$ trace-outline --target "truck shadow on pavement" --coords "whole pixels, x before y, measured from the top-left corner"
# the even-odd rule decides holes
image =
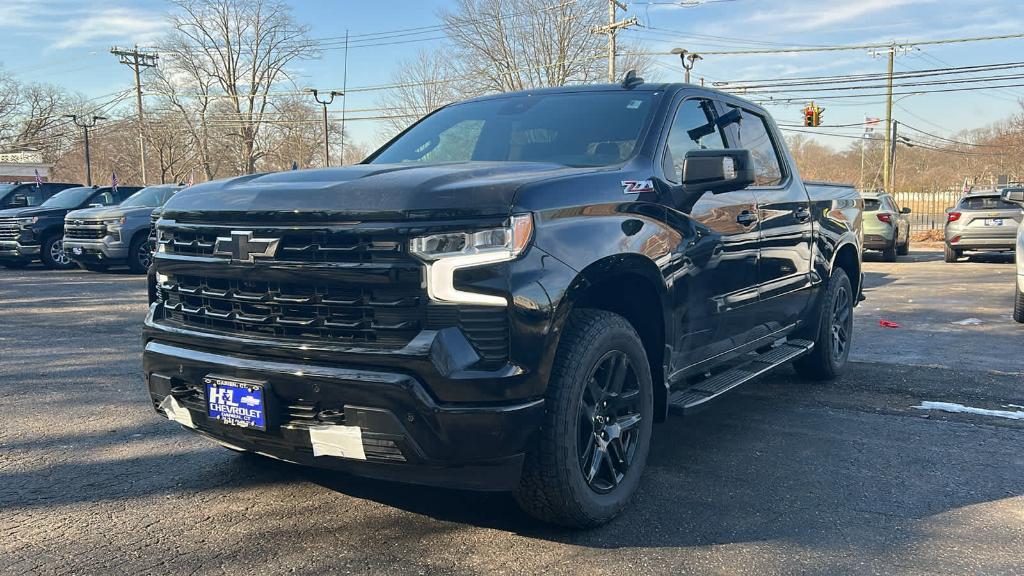
[[[923,518],[980,503],[996,501],[1024,494],[1024,489],[1011,463],[994,470],[988,459],[1000,456],[969,448],[978,442],[969,429],[936,428],[936,422],[915,417],[795,407],[767,396],[740,394],[687,420],[673,420],[658,427],[645,476],[634,502],[612,523],[589,531],[575,531],[542,525],[523,514],[509,494],[485,494],[370,481],[317,470],[302,470],[303,478],[331,490],[394,507],[430,519],[518,533],[528,537],[597,548],[684,547],[783,539],[818,548],[847,547],[889,548],[913,536],[913,525]],[[959,462],[956,470],[948,469],[951,458]]]

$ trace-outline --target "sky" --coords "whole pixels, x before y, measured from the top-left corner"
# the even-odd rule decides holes
[[[629,3],[629,16],[636,16],[642,25],[621,34],[622,43],[644,51],[666,52],[678,46],[695,52],[887,43],[1022,33],[1024,29],[1024,3],[1017,0],[839,0],[812,2],[804,0],[688,0],[684,6],[665,0]],[[165,15],[174,7],[162,0],[1,0],[0,11],[0,69],[24,81],[49,82],[94,98],[133,86],[132,73],[108,52],[111,45],[154,45],[167,30]],[[401,43],[358,41],[359,35],[429,26],[439,23],[438,12],[453,3],[442,0],[379,0],[372,2],[349,0],[291,0],[294,20],[308,26],[311,38],[339,38],[348,32],[353,40],[347,59],[347,86],[352,88],[387,84],[403,59],[445,42],[436,30],[389,37],[409,41]],[[731,56],[707,54],[697,64],[691,80],[705,83],[847,74],[884,73],[886,66],[885,55],[873,55],[866,50]],[[914,93],[898,99],[893,116],[900,121],[943,136],[996,122],[1021,109],[1024,87],[1009,89],[943,93]],[[895,57],[896,72],[1024,60],[1024,39],[917,46]],[[860,128],[840,126],[861,123],[864,117],[885,117],[884,96],[818,100],[825,111],[821,132],[857,134]],[[298,87],[340,88],[344,83],[346,59],[340,43],[331,43],[315,59],[296,62],[291,68]],[[379,145],[382,129],[375,121],[352,121],[346,126],[351,139],[369,145]],[[682,81],[682,72],[677,56],[659,56],[648,80]],[[766,105],[779,123],[800,124],[803,101]],[[378,92],[362,92],[350,94],[345,107],[356,110],[377,107]],[[851,139],[820,135],[819,140],[836,148],[850,145]],[[787,95],[803,99],[806,92]],[[1024,79],[1004,81],[1024,85]]]

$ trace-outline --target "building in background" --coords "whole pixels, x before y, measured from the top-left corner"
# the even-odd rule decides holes
[[[35,179],[37,171],[42,181],[48,181],[53,164],[43,163],[41,152],[25,149],[24,151],[0,152],[0,183],[15,182],[30,182]]]

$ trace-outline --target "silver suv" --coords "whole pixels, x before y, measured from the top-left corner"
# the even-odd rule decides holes
[[[950,263],[955,262],[967,251],[1013,251],[1016,244],[1017,229],[1022,219],[1022,209],[1019,205],[1005,201],[995,189],[971,193],[965,196],[952,208],[947,211],[947,221],[945,227],[945,261]]]
[[[93,271],[102,271],[115,264],[127,264],[134,273],[145,273],[149,266],[152,252],[149,240],[150,218],[153,211],[161,206],[183,186],[175,185],[158,185],[144,188],[116,206],[91,208],[69,212],[65,218],[64,233],[64,249],[66,254],[83,268]]]
[[[1015,251],[1016,259],[1016,270],[1015,293],[1013,317],[1016,322],[1024,323],[1024,224],[1017,226]],[[1005,202],[1024,207],[1024,188],[1011,188],[1003,191],[1002,196],[1003,201]]]
[[[864,200],[863,230],[864,236],[863,250],[877,250],[882,252],[883,260],[887,262],[895,262],[897,255],[905,255],[909,254],[911,225],[909,217],[910,208],[900,208],[892,195],[885,192],[866,192],[861,194]]]

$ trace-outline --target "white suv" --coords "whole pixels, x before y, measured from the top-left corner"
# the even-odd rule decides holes
[[[1015,321],[1024,323],[1024,222],[1018,226],[1016,242],[1016,279],[1014,312],[1013,315]],[[1002,194],[1003,200],[1024,206],[1024,188],[1011,188],[1003,191]]]

